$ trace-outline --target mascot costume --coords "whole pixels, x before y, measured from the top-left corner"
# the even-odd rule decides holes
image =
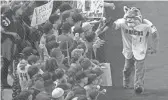
[[[123,44],[123,52],[122,52],[125,58],[125,63],[123,71],[123,84],[124,88],[131,88],[130,84],[131,82],[131,73],[135,71],[134,82],[134,87],[135,93],[141,94],[144,90],[144,81],[145,67],[144,63],[146,58],[148,54],[152,54],[156,53],[157,49],[158,41],[158,33],[155,27],[149,20],[145,19],[143,19],[139,8],[134,7],[130,7],[124,6],[124,8],[123,8],[125,13],[124,17],[119,19],[115,21],[113,25],[114,25],[115,29],[121,29],[122,38]]]

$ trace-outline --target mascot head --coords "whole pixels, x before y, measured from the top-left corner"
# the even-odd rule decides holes
[[[124,16],[125,19],[128,26],[130,27],[134,27],[139,24],[142,23],[142,16],[139,8],[134,7],[130,7],[124,6],[123,8],[125,13]]]

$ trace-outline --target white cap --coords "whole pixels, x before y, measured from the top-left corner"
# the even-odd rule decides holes
[[[63,97],[64,91],[62,88],[55,88],[52,92],[52,97],[55,98],[60,98],[62,95]]]
[[[97,85],[97,89],[99,90],[100,89],[100,85]]]
[[[108,91],[105,89],[101,90],[105,93]]]
[[[78,97],[75,97],[71,100],[78,100]]]

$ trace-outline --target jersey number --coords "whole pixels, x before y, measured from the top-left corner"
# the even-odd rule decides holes
[[[139,42],[143,41],[142,40],[142,37],[140,37]]]
[[[24,73],[20,73],[21,80],[23,81],[24,79],[28,80],[28,78],[26,74]]]

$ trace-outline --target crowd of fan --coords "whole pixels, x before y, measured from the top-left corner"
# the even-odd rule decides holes
[[[12,88],[13,92],[12,96],[14,100],[96,100],[99,93],[106,93],[105,89],[100,89],[101,80],[101,76],[103,73],[101,66],[104,66],[95,59],[96,49],[101,47],[103,45],[104,41],[99,38],[99,35],[103,33],[104,28],[109,25],[110,25],[110,21],[106,22],[103,17],[99,20],[85,18],[77,9],[73,8],[67,3],[62,3],[59,7],[54,9],[48,21],[43,24],[36,27],[30,27],[30,24],[32,16],[28,16],[28,14],[32,13],[34,4],[38,5],[36,1],[27,2],[17,3],[13,4],[11,8],[4,6],[1,10],[1,15],[8,16],[11,22],[10,27],[18,30],[11,33],[13,37],[9,38],[15,41],[16,47],[15,52],[12,59],[15,63],[13,69],[13,73],[12,75],[14,80]],[[1,25],[2,31],[12,31],[9,27]],[[17,35],[13,33],[16,31]],[[5,38],[3,36],[2,40]],[[5,9],[10,8],[7,10]]]

